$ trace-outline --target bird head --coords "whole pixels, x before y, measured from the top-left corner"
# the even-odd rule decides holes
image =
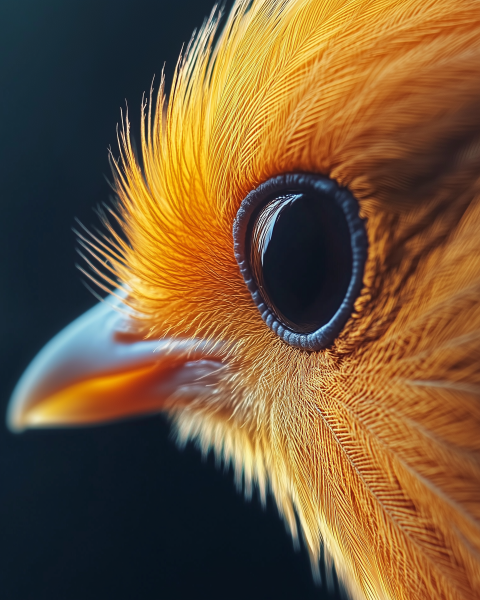
[[[263,499],[271,491],[294,538],[302,534],[316,568],[322,544],[353,598],[466,599],[480,594],[480,194],[480,6],[477,1],[373,0],[238,0],[220,30],[215,11],[181,56],[167,102],[163,80],[156,100],[142,104],[141,152],[135,153],[126,116],[119,134],[121,157],[112,159],[118,205],[106,221],[107,236],[78,231],[92,277],[112,295],[66,328],[39,353],[15,389],[7,417],[11,428],[87,425],[162,411],[170,416],[180,443],[192,440],[234,466],[237,482],[249,494],[255,485]]]

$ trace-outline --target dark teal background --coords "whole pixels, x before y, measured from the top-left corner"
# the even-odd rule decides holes
[[[248,503],[235,491],[232,476],[214,468],[213,460],[202,463],[199,453],[191,447],[180,453],[170,439],[168,427],[161,417],[91,429],[63,431],[34,431],[15,436],[0,425],[0,599],[5,600],[142,600],[201,598],[216,599],[320,599],[328,595],[313,585],[306,550],[296,553],[272,502],[264,513],[257,497]],[[127,99],[135,132],[138,128],[141,98],[155,74],[158,80],[165,60],[169,80],[182,45],[212,8],[210,0],[165,2],[160,0],[2,0],[0,7],[0,397],[2,415],[16,381],[35,353],[60,329],[96,302],[82,284],[82,276],[76,269],[75,237],[71,230],[76,216],[87,225],[98,223],[92,209],[109,197],[107,147],[116,148],[116,124]]]

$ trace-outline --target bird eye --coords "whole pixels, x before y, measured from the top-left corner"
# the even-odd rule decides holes
[[[361,290],[367,251],[367,237],[363,221],[359,218],[357,201],[349,191],[327,177],[310,174],[287,174],[270,179],[251,192],[243,201],[236,216],[233,232],[235,256],[246,284],[266,324],[286,342],[293,346],[309,350],[318,350],[329,346],[339,334],[352,312],[354,303]]]

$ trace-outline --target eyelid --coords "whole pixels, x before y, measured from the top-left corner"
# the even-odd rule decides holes
[[[275,333],[289,345],[310,351],[318,351],[331,345],[353,312],[353,305],[363,286],[363,273],[368,250],[368,242],[364,223],[358,214],[358,202],[348,189],[340,187],[333,179],[317,174],[293,173],[278,176],[264,182],[246,196],[239,207],[233,227],[234,252],[240,271],[264,322]],[[300,193],[308,192],[327,195],[343,212],[350,235],[352,250],[352,274],[347,292],[340,306],[331,320],[311,333],[299,333],[291,330],[279,321],[274,312],[266,303],[259,290],[249,263],[249,251],[248,247],[250,228],[261,210],[278,194],[277,198]]]

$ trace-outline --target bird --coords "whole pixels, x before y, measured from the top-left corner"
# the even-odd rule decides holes
[[[156,97],[152,91],[143,103],[139,151],[134,144],[127,112],[118,131],[120,156],[111,155],[116,205],[102,214],[105,234],[77,229],[88,274],[108,296],[64,329],[40,351],[17,384],[9,404],[7,422],[12,432],[37,427],[84,426],[162,412],[168,415],[180,446],[190,442],[233,466],[235,480],[248,496],[255,487],[263,500],[271,493],[293,538],[305,541],[315,575],[323,551],[352,600],[466,600],[480,597],[480,145],[480,2],[473,0],[236,0],[228,14],[216,7],[181,54],[169,94],[163,76]]]

